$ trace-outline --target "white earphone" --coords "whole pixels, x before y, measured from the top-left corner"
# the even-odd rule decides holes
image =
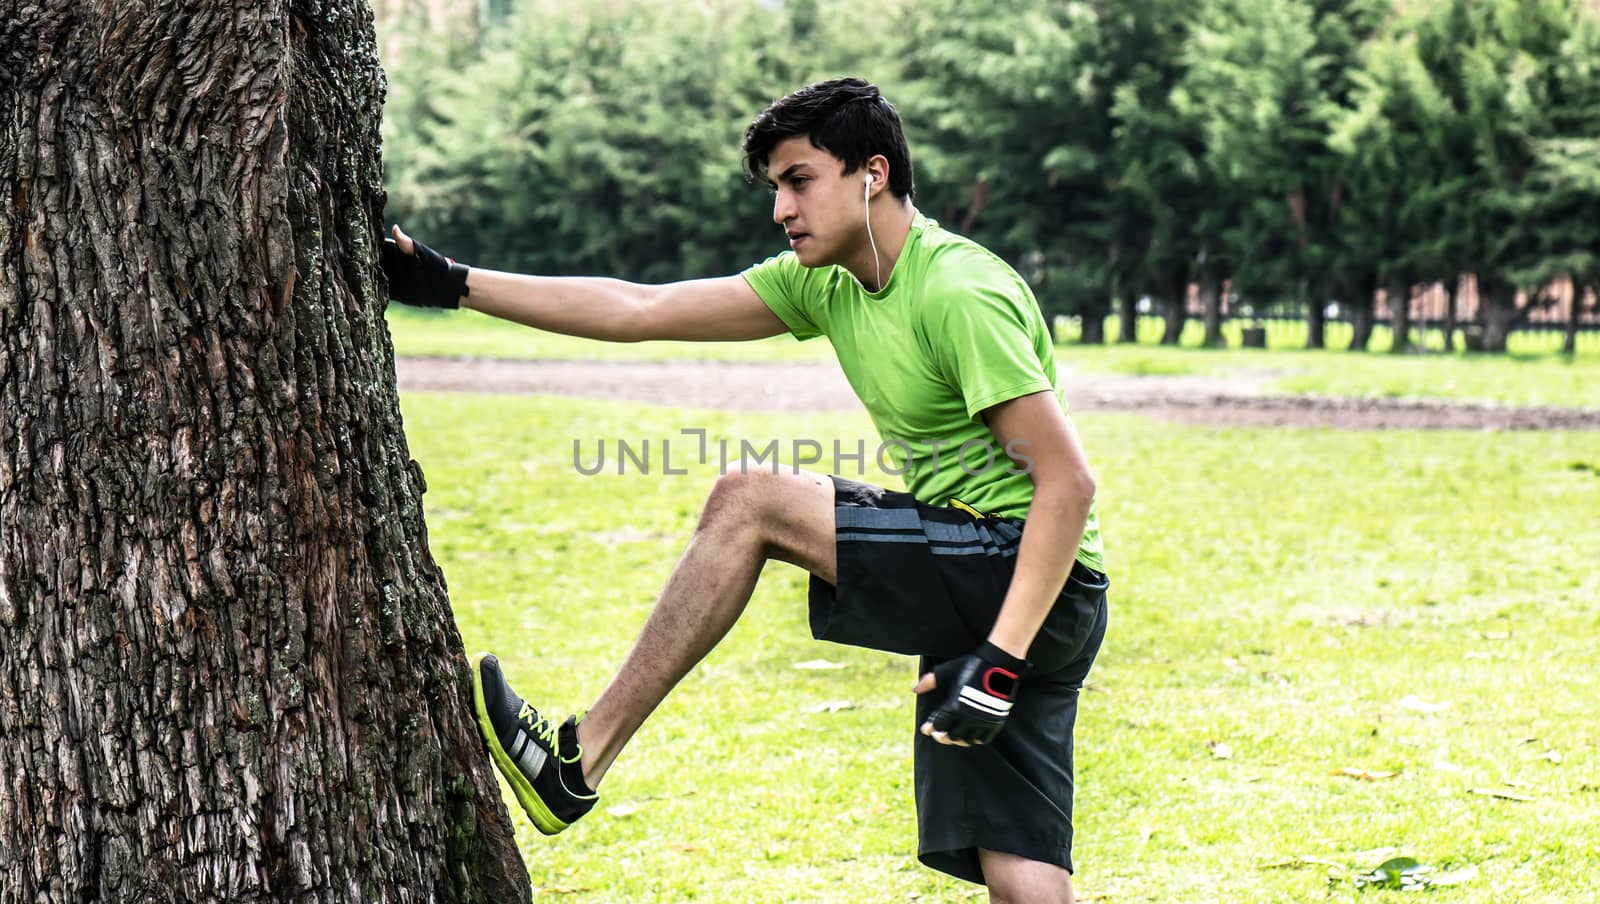
[[[872,232],[870,221],[870,189],[873,179],[870,169],[866,174],[864,180],[863,198],[866,215],[866,226],[874,258],[876,277],[876,291],[881,291],[884,287],[881,272],[881,265]]]

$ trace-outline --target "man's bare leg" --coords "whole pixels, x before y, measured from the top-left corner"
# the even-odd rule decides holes
[[[770,558],[791,562],[832,583],[836,582],[833,483],[828,477],[810,472],[755,467],[736,466],[717,478],[692,537],[623,664],[578,726],[585,779],[595,789],[624,746],[677,682],[724,637],[746,607],[764,563]]]
[[[1058,865],[1030,860],[1015,854],[979,849],[979,858],[991,904],[1012,904],[1017,901],[1032,904],[1071,904],[1075,901],[1070,872]]]

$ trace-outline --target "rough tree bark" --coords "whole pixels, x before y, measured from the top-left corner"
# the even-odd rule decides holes
[[[0,19],[0,902],[527,901],[530,892],[499,791],[471,719],[469,676],[439,570],[430,557],[420,501],[425,486],[402,431],[374,248],[382,230],[379,124],[384,88],[369,10],[362,0],[66,0],[15,4]]]

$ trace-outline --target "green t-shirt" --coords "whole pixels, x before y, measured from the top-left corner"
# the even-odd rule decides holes
[[[1029,287],[1011,267],[989,251],[918,213],[888,282],[878,293],[869,292],[843,267],[806,268],[788,251],[747,269],[742,276],[799,340],[827,336],[849,381],[880,433],[885,468],[903,476],[910,494],[926,504],[959,507],[1008,518],[1024,518],[1032,502],[1033,482],[998,446],[979,414],[986,408],[1025,395],[1050,390],[1066,412],[1048,329]],[[1098,515],[1092,504],[1077,558],[1095,570],[1105,571]]]

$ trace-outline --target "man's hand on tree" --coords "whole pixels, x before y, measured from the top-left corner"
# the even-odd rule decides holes
[[[425,245],[410,238],[397,225],[392,227],[393,238],[385,238],[380,255],[380,262],[389,284],[390,298],[405,304],[425,307],[459,309],[460,299],[468,294],[467,279],[468,267],[442,255]]]
[[[986,744],[992,741],[1004,727],[1028,664],[987,641],[973,653],[947,661],[922,676],[914,691],[920,695],[937,689],[946,691],[945,700],[934,708],[919,730],[940,743],[967,746]]]

